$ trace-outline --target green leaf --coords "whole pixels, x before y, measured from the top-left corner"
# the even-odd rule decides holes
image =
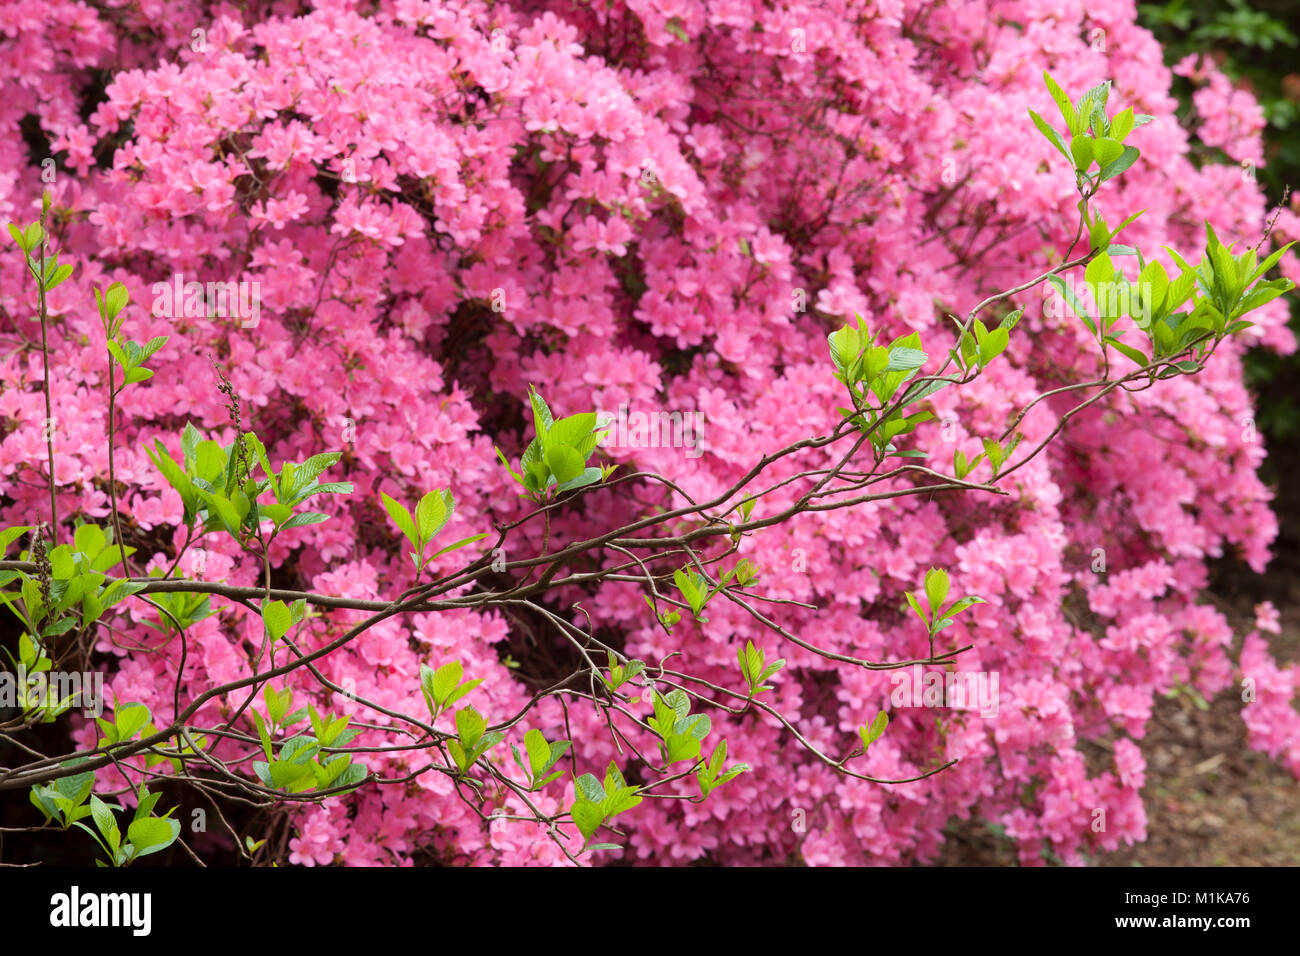
[[[906,391],[900,405],[904,407],[921,400],[948,386],[954,380],[943,378],[936,381],[916,383]]]
[[[429,492],[422,497],[416,508],[415,518],[420,542],[429,542],[443,528],[451,516],[452,510],[451,494],[449,491],[435,490]]]
[[[703,580],[696,572],[687,568],[681,568],[674,571],[674,581],[683,596],[691,607],[694,614],[698,615],[707,601],[707,595]]]
[[[904,592],[907,602],[919,618],[926,624],[928,629],[929,623],[929,618],[922,609],[916,597],[913,592],[908,591]]]
[[[104,608],[108,608],[134,594],[141,592],[147,585],[143,582],[130,582],[123,580],[118,580],[104,590],[99,596]],[[117,554],[115,544],[110,550],[101,554],[100,559],[111,552]]]
[[[675,726],[675,732],[692,736],[701,741],[706,737],[711,729],[711,719],[706,715],[700,714],[686,716],[678,720]]]
[[[45,284],[45,288],[47,292],[54,289],[69,277],[73,270],[73,266],[69,264],[65,264],[56,268]]]
[[[32,526],[15,526],[0,530],[0,557],[3,557],[7,552],[8,547],[16,540],[24,534],[32,530]]]
[[[987,603],[982,598],[975,596],[967,596],[956,601],[940,615],[939,620],[948,620],[953,618],[957,614],[975,604],[982,603]]]
[[[1071,288],[1067,286],[1059,276],[1054,275],[1048,277],[1047,281],[1059,292],[1063,299],[1077,317],[1081,318],[1095,337],[1096,327],[1089,315],[1088,311],[1076,296]]]
[[[1110,124],[1109,136],[1113,140],[1122,143],[1127,137],[1134,127],[1134,110],[1130,107],[1114,115]]]
[[[415,523],[406,507],[396,501],[385,493],[381,492],[381,500],[387,512],[399,529],[409,541],[412,547],[417,547],[418,543]]]
[[[207,485],[209,491],[219,487],[224,493],[224,484],[217,484],[227,470],[228,458],[226,451],[214,440],[202,440],[196,447],[192,470],[187,461],[187,467],[195,478],[202,479]]]
[[[553,417],[547,405],[538,391],[530,383],[529,390],[529,397],[531,406],[533,410],[535,431],[538,441],[545,443],[545,438],[553,421]]]
[[[95,776],[93,771],[59,778],[53,782],[54,789],[63,797],[69,800],[73,806],[79,805],[89,797],[94,786]],[[61,766],[71,766],[84,761],[85,758],[79,758],[75,761],[67,761]]]
[[[432,677],[432,695],[436,701],[443,702],[460,683],[463,673],[463,668],[458,660],[453,660],[438,668]]]
[[[60,808],[55,802],[50,792],[45,788],[34,785],[29,789],[29,800],[42,814],[46,822],[56,818],[65,823],[66,829],[66,820]]]
[[[263,749],[265,755],[269,761],[272,757],[271,750],[271,736],[264,720],[257,711],[251,710],[253,720],[257,730]]]
[[[936,614],[941,607],[948,593],[950,584],[948,575],[944,570],[932,568],[926,572],[924,584],[926,594],[932,614]]]
[[[129,302],[129,292],[121,282],[114,282],[109,287],[104,296],[105,305],[109,319],[114,319]]]
[[[1116,351],[1137,363],[1139,368],[1145,368],[1151,360],[1144,355],[1137,349],[1120,341],[1113,336],[1106,336],[1106,345],[1113,346]]]
[[[91,814],[96,826],[104,837],[108,839],[111,833],[118,830],[112,813],[107,805],[97,796],[91,795],[90,800]]]
[[[1136,148],[1129,146],[1125,146],[1122,154],[1118,158],[1101,169],[1098,184],[1108,181],[1131,167],[1140,154]]]
[[[884,711],[879,711],[869,726],[865,725],[858,730],[865,752],[873,742],[883,735],[888,725],[888,714]]]
[[[547,471],[544,459],[542,443],[540,439],[535,438],[528,445],[521,457],[521,465],[526,476],[531,473],[536,478],[539,489],[545,479]]]
[[[133,816],[133,820],[137,820],[148,817],[152,815],[153,809],[161,798],[162,793],[150,793],[143,785],[138,792],[137,805]]]
[[[235,538],[239,540],[242,518],[232,501],[219,493],[208,492],[202,489],[197,489],[198,496],[215,513],[225,530]]]
[[[1260,282],[1248,293],[1241,300],[1233,311],[1234,316],[1243,315],[1288,292],[1294,287],[1290,279],[1279,279],[1268,282]]]
[[[597,416],[594,412],[576,414],[556,421],[550,426],[547,436],[547,442],[567,445],[579,448],[582,442],[591,435],[596,425]]]
[[[281,477],[286,486],[285,491],[286,499],[296,502],[301,494],[308,489],[321,473],[338,462],[343,455],[339,452],[326,452],[314,455],[296,467],[288,462],[282,470]]]
[[[1009,344],[1009,329],[999,328],[988,332],[979,344],[979,356],[981,365],[986,365],[1003,352]]]
[[[439,550],[432,555],[431,559],[453,551],[487,537],[487,533],[480,533],[460,540]]]
[[[603,476],[602,468],[589,467],[576,477],[557,485],[556,492],[562,492],[572,490],[593,484],[601,480]]]
[[[525,734],[524,742],[532,772],[536,778],[542,775],[550,768],[551,748],[541,732],[535,729],[531,729]]]
[[[202,440],[202,434],[188,421],[182,432],[180,443],[186,470],[193,471],[197,456],[197,449]]]
[[[157,352],[168,340],[169,336],[158,336],[149,340],[142,348],[141,357],[142,361],[147,359]]]
[[[669,735],[665,742],[665,755],[666,763],[670,764],[685,760],[694,760],[699,758],[702,749],[700,739],[692,735],[674,734]]]
[[[928,359],[927,353],[918,349],[905,347],[890,348],[888,363],[886,367],[886,371],[906,371],[922,367]]]
[[[846,324],[838,330],[828,335],[828,340],[832,361],[841,376],[845,376],[852,371],[857,359],[861,354],[865,344],[857,328]]]
[[[139,857],[163,850],[172,844],[179,837],[180,827],[179,821],[170,818],[146,817],[134,821],[129,826],[127,832],[128,841],[136,848],[136,856]]]
[[[1125,218],[1110,234],[1111,240],[1129,225],[1146,212],[1145,208]],[[1133,255],[1136,251],[1128,253]],[[1118,247],[1121,248],[1130,248],[1128,247]],[[1112,255],[1116,254],[1112,251]]]
[[[1044,80],[1050,94],[1057,105],[1067,126],[1072,132],[1076,132],[1075,128],[1077,122],[1073,106],[1069,98],[1064,91],[1048,73],[1044,72]]]
[[[604,801],[606,795],[604,787],[594,775],[587,773],[575,779],[575,791],[583,799],[598,804]]]
[[[290,519],[294,513],[291,505],[275,503],[276,504],[265,504],[258,506],[262,516],[269,519],[276,525],[282,525]]]
[[[310,763],[288,762],[282,759],[272,761],[269,768],[270,786],[279,789],[287,789],[291,792],[299,792],[312,784],[314,777]]]
[[[641,803],[643,798],[638,795],[638,787],[628,787],[609,793],[600,808],[605,819],[609,819],[634,807]]]
[[[1107,253],[1101,252],[1090,261],[1085,270],[1085,281],[1091,285],[1095,285],[1110,281],[1113,277],[1116,270],[1112,261]]]
[[[102,551],[107,543],[104,533],[98,526],[91,524],[82,524],[74,531],[74,547],[76,551],[84,554],[87,558],[92,559]]]
[[[458,736],[460,741],[466,748],[471,749],[479,742],[486,730],[486,723],[482,716],[472,707],[466,707],[456,711],[455,722]]]
[[[1071,158],[1067,145],[1061,135],[1036,112],[1030,108],[1029,114],[1035,125],[1045,138],[1067,159]]]
[[[1157,261],[1150,261],[1143,269],[1135,286],[1130,288],[1129,301],[1129,312],[1138,328],[1145,329],[1149,327],[1152,321],[1162,316],[1168,311],[1165,307],[1167,293],[1171,287],[1165,269]]]
[[[1093,153],[1099,166],[1104,169],[1123,155],[1125,148],[1121,143],[1112,138],[1104,137],[1093,140]]]
[[[190,479],[176,462],[169,455],[161,441],[156,440],[154,450],[146,448],[146,452],[159,471],[168,482],[181,496],[185,508],[186,522],[191,522],[197,509],[197,499],[196,490]]]
[[[1076,135],[1070,140],[1070,152],[1075,164],[1076,169],[1082,172],[1086,171],[1092,164],[1094,160],[1094,140],[1086,136]]]
[[[676,714],[659,693],[655,691],[653,699],[654,716],[648,719],[648,723],[655,732],[665,739],[669,736],[676,721]]]
[[[273,724],[279,725],[292,701],[292,692],[286,689],[289,694],[288,699],[283,698],[281,694],[268,684],[264,687],[263,696],[267,708],[267,712]]]
[[[118,735],[118,741],[123,741],[133,738],[138,731],[150,721],[151,717],[149,708],[142,703],[134,702],[122,705],[114,711],[114,721]]]
[[[578,451],[571,446],[560,444],[548,444],[545,450],[545,458],[547,465],[555,477],[557,482],[562,484],[570,481],[582,475],[584,471],[585,461]]]
[[[285,636],[293,622],[287,605],[283,601],[277,600],[263,605],[261,613],[273,645]]]
[[[328,515],[322,513],[312,512],[304,512],[296,515],[279,527],[282,530],[287,530],[299,527],[321,523],[329,519]]]
[[[572,805],[570,812],[575,824],[585,839],[589,840],[599,828],[604,820],[604,816],[598,804],[587,800],[578,800]]]
[[[554,741],[550,743],[551,752],[548,761],[548,767],[553,767],[568,751],[572,743],[569,739],[562,741]],[[548,778],[548,782],[561,774],[558,772]]]
[[[1248,282],[1253,282],[1265,274],[1275,265],[1279,262],[1283,255],[1295,245],[1295,242],[1290,242],[1275,251],[1262,261],[1248,278]]]
[[[264,446],[254,433],[249,432],[244,435],[245,448],[250,449],[259,463],[265,476],[270,485],[277,502],[282,502],[283,499],[278,478],[271,466]]]

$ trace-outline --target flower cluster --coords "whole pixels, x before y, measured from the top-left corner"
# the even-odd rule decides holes
[[[1141,130],[1143,158],[1100,202],[1109,220],[1147,206],[1125,235],[1147,248],[1196,246],[1205,219],[1228,241],[1257,242],[1267,214],[1258,187],[1235,166],[1193,165],[1158,49],[1127,2],[761,0],[484,3],[479,0],[313,0],[307,13],[240,20],[231,4],[152,2],[104,11],[68,0],[1,4],[0,215],[26,220],[43,187],[53,192],[52,236],[77,273],[50,296],[59,512],[98,520],[108,514],[104,351],[90,288],[118,280],[131,292],[130,337],[172,336],[149,382],[124,392],[117,429],[119,499],[138,565],[166,568],[183,541],[180,500],[143,451],[158,438],[170,447],[187,419],[227,444],[236,434],[208,357],[215,356],[276,461],[338,449],[356,493],[321,504],[331,520],[283,535],[269,556],[276,573],[311,591],[388,599],[412,583],[412,567],[377,505],[381,490],[407,502],[436,487],[454,491],[450,541],[521,516],[525,507],[492,446],[522,449],[526,383],[539,382],[556,410],[639,408],[703,413],[703,455],[672,447],[608,447],[610,459],[666,475],[698,500],[732,484],[766,452],[833,427],[841,394],[825,368],[826,333],[857,313],[890,337],[919,329],[940,355],[954,342],[946,316],[1037,273],[1073,236],[1073,175],[1026,127],[1026,107],[1043,111],[1042,67],[1076,90],[1113,78],[1116,94],[1156,120]],[[1275,529],[1237,343],[1227,341],[1203,373],[1112,397],[1075,417],[1044,455],[1014,475],[1005,498],[947,493],[803,515],[745,539],[764,594],[817,607],[779,606],[781,626],[827,650],[879,661],[925,657],[928,638],[901,600],[929,565],[953,568],[954,588],[987,599],[938,637],[962,670],[1000,675],[997,715],[922,707],[893,710],[889,730],[853,768],[880,778],[912,777],[954,758],[947,772],[886,788],[839,776],[768,715],[713,716],[734,757],[754,766],[701,804],[651,799],[625,815],[628,859],[661,863],[892,863],[933,857],[949,818],[975,815],[1004,826],[1028,865],[1144,840],[1142,739],[1156,697],[1183,683],[1213,694],[1244,675],[1257,687],[1244,712],[1253,743],[1300,773],[1296,667],[1279,667],[1255,634],[1234,664],[1225,618],[1198,601],[1208,559],[1232,552],[1262,570]],[[591,593],[567,592],[633,656],[735,687],[735,648],[750,639],[787,658],[771,701],[818,750],[837,759],[891,695],[891,678],[785,646],[734,605],[664,633],[633,586],[610,581]],[[372,788],[296,812],[290,863],[565,863],[543,827],[492,819],[440,774],[423,773],[404,788]],[[388,710],[422,713],[418,668],[460,660],[489,722],[513,716],[533,694],[499,652],[518,621],[457,611],[386,621],[320,663],[324,676]],[[1100,374],[1095,344],[1082,326],[1029,300],[1021,339],[973,385],[940,392],[914,444],[941,464],[997,434],[1040,391]],[[46,509],[40,361],[26,277],[0,269],[0,519],[22,524]],[[143,625],[152,612],[131,603],[96,647],[114,660],[110,690],[169,719],[181,648]],[[262,638],[260,620],[224,603],[190,630],[181,701],[246,673]],[[1205,65],[1198,135],[1236,160],[1262,161],[1256,107]],[[159,307],[154,287],[177,274],[201,283],[254,283],[261,321]],[[546,701],[529,718],[550,740],[572,733],[582,773],[622,757],[599,714]],[[628,499],[597,487],[549,522],[552,543],[623,523]],[[264,570],[229,539],[211,539],[193,576],[255,586]],[[294,672],[297,697],[382,728],[391,718]],[[1027,448],[1053,434],[1070,396],[1036,405],[1021,425]],[[1280,300],[1252,315],[1263,344],[1294,350]],[[305,648],[336,638],[359,614],[337,611],[303,625]],[[383,778],[417,773],[426,755],[388,751],[364,759]],[[27,153],[20,122],[39,114],[54,164]],[[544,546],[536,521],[509,540],[512,559]],[[565,809],[563,780],[533,796],[543,814]],[[1111,766],[1086,765],[1086,741],[1112,743]],[[215,722],[242,697],[210,700],[193,720]],[[820,462],[777,462],[769,485]],[[797,485],[762,499],[773,511],[798,497]],[[433,560],[437,574],[461,565],[456,552]]]

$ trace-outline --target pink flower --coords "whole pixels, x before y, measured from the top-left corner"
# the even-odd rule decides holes
[[[1280,617],[1278,611],[1271,601],[1266,601],[1255,606],[1256,626],[1260,630],[1277,634],[1281,634]]]

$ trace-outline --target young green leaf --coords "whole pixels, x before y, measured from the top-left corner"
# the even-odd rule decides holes
[[[883,735],[888,725],[889,720],[887,712],[880,711],[869,725],[863,725],[858,731],[863,744],[864,753],[873,742]]]
[[[381,500],[386,510],[394,522],[413,547],[417,546],[418,537],[415,523],[406,507],[396,501],[385,493],[381,492]]]

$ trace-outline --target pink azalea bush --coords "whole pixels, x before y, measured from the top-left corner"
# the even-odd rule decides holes
[[[1268,215],[1259,188],[1236,166],[1192,166],[1160,51],[1128,0],[1028,2],[621,0],[611,3],[443,0],[250,4],[173,2],[108,5],[1,2],[0,217],[28,221],[48,187],[61,259],[79,267],[51,296],[59,513],[103,521],[108,514],[104,345],[90,289],[118,280],[131,292],[130,337],[172,336],[151,362],[156,377],[123,393],[115,474],[135,567],[166,569],[182,546],[181,501],[144,454],[157,438],[172,450],[187,419],[225,444],[236,435],[209,358],[225,367],[244,414],[278,461],[343,450],[330,479],[353,481],[356,492],[317,504],[331,519],[284,535],[270,554],[276,579],[315,592],[385,600],[413,583],[410,565],[377,500],[451,488],[458,503],[448,541],[519,518],[529,510],[493,449],[523,450],[527,383],[536,383],[557,413],[621,407],[703,413],[702,449],[607,447],[613,462],[665,475],[698,499],[725,489],[766,452],[831,428],[843,395],[826,367],[826,334],[858,314],[889,337],[918,330],[939,356],[955,341],[945,317],[1058,263],[1076,224],[1072,180],[1049,145],[1030,130],[1025,109],[1047,111],[1043,68],[1077,91],[1111,78],[1116,99],[1156,118],[1135,134],[1144,156],[1098,200],[1110,221],[1146,207],[1122,240],[1146,248],[1198,249],[1204,219],[1228,242],[1257,243]],[[954,590],[986,599],[939,636],[945,650],[971,644],[958,666],[1001,676],[998,713],[901,709],[855,769],[880,778],[912,777],[952,759],[951,769],[915,782],[879,787],[836,775],[768,714],[713,715],[715,730],[751,768],[701,803],[650,799],[620,818],[627,848],[604,858],[651,862],[883,864],[932,859],[953,816],[1000,823],[1030,865],[1053,853],[1068,863],[1145,838],[1142,741],[1156,698],[1186,684],[1208,697],[1250,679],[1255,699],[1242,710],[1251,743],[1300,774],[1299,668],[1274,661],[1255,632],[1237,659],[1225,616],[1199,600],[1209,559],[1232,553],[1262,572],[1276,528],[1239,357],[1248,343],[1292,352],[1284,301],[1273,301],[1197,375],[1114,396],[1073,419],[1047,451],[1013,476],[1007,498],[948,493],[808,514],[746,538],[742,553],[762,568],[757,590],[798,604],[775,606],[781,626],[829,651],[880,661],[924,657],[927,635],[902,602],[930,565],[951,569]],[[610,581],[592,592],[562,590],[630,655],[734,687],[736,647],[751,639],[788,661],[770,701],[823,753],[841,754],[892,693],[891,673],[843,666],[776,639],[734,604],[664,633],[635,587]],[[541,826],[483,819],[445,774],[295,808],[286,859],[294,864],[566,863]],[[419,665],[460,661],[489,723],[515,715],[534,693],[500,652],[520,621],[466,610],[388,619],[319,664],[324,676],[393,711],[420,712]],[[1035,291],[1006,358],[969,386],[940,391],[914,445],[941,463],[975,453],[1040,391],[1101,374],[1095,342]],[[47,511],[40,356],[27,276],[1,260],[0,520],[13,526]],[[130,602],[94,648],[111,660],[110,691],[169,720],[181,647],[145,625],[151,609]],[[182,698],[245,674],[263,635],[259,618],[229,604],[189,629]],[[1237,160],[1262,161],[1257,106],[1203,63],[1199,136]],[[176,273],[188,280],[258,283],[258,322],[150,308]],[[625,761],[596,712],[546,699],[529,725],[575,741],[582,771]],[[549,522],[554,542],[626,521],[627,492],[594,489]],[[190,576],[256,587],[264,570],[223,536],[181,565]],[[381,728],[392,720],[293,672],[296,696]],[[1067,394],[1037,406],[1022,423],[1027,448],[1050,435],[1071,405]],[[414,774],[426,757],[392,750],[363,758],[384,779]],[[301,646],[316,648],[363,616],[346,610],[311,620]],[[532,521],[510,540],[511,558],[542,552],[544,529]],[[215,724],[244,696],[208,702],[193,722]],[[535,796],[545,814],[567,806],[563,779]],[[799,494],[791,487],[762,500],[773,512]],[[646,486],[641,503],[673,504],[659,486]],[[462,565],[460,551],[434,560],[437,574]],[[777,462],[768,483],[799,470]],[[1277,230],[1300,235],[1290,211]]]

